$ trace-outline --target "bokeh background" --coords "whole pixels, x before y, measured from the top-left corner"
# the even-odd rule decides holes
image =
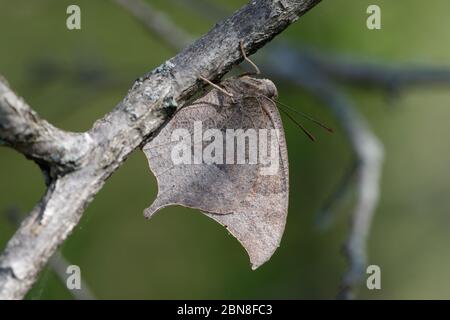
[[[167,207],[148,222],[141,213],[156,197],[157,186],[142,152],[138,150],[109,180],[86,211],[81,222],[61,248],[62,253],[71,263],[80,265],[83,277],[97,298],[127,299],[308,298],[334,299],[346,265],[340,249],[348,231],[348,220],[353,204],[351,195],[338,210],[336,222],[325,232],[315,228],[314,217],[338,182],[350,159],[350,150],[342,132],[330,111],[305,92],[287,83],[279,84],[280,100],[318,118],[337,129],[333,136],[313,129],[320,141],[312,144],[292,123],[285,119],[290,164],[291,196],[287,227],[281,246],[269,262],[256,271],[251,271],[245,251],[223,228],[197,211],[180,207]],[[397,99],[389,102],[381,91],[345,87],[386,147],[386,160],[383,173],[381,199],[374,221],[369,244],[370,263],[380,265],[382,272],[382,289],[373,291],[362,288],[358,297],[366,299],[450,298],[450,86],[416,88],[405,92]],[[176,54],[157,38],[152,36],[125,11],[110,1],[22,0],[0,0],[0,71],[20,95],[45,118],[63,129],[81,131],[89,129],[95,120],[113,108],[126,93],[134,79]],[[272,42],[273,47],[282,39],[293,44],[310,44],[328,53],[338,52],[383,63],[450,66],[450,2],[446,0],[427,2],[420,0],[325,0]],[[36,165],[11,149],[0,148],[0,249],[16,230],[3,214],[12,206],[25,214],[31,210],[45,190],[41,173]],[[189,2],[221,9],[216,12],[232,13],[246,2],[242,0],[146,0],[191,34],[198,36],[206,32],[217,22],[214,14],[207,16]],[[72,299],[71,295],[51,269],[47,268],[26,298],[33,299]],[[366,28],[366,7],[376,3],[382,8],[382,30],[372,32]],[[66,30],[66,9],[69,4],[79,4],[82,12],[82,31]],[[284,62],[274,60],[274,66]]]

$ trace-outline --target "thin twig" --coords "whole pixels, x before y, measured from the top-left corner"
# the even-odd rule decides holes
[[[381,175],[382,163],[384,154],[382,144],[372,132],[365,120],[359,113],[350,99],[344,94],[322,73],[311,65],[297,60],[301,66],[283,65],[276,70],[277,74],[289,80],[307,90],[331,109],[334,113],[345,133],[355,157],[356,165],[356,171],[357,198],[355,208],[351,216],[351,226],[348,238],[345,245],[345,253],[349,262],[349,267],[342,281],[342,286],[339,297],[346,298],[352,298],[363,276],[367,262],[367,256],[366,247],[371,223],[378,201],[380,190],[379,182]],[[295,72],[299,67],[303,68],[301,73]],[[347,188],[349,184],[345,183],[343,187]]]
[[[310,68],[320,70],[322,75],[334,78],[342,83],[347,83],[357,86],[371,87],[384,90],[392,95],[407,87],[422,86],[450,85],[450,67],[435,65],[428,66],[406,65],[394,65],[381,62],[376,62],[356,56],[334,52],[329,53],[309,45],[302,44],[294,46],[286,42],[277,40],[275,45],[269,45],[264,51],[258,64],[264,69],[272,65],[274,60],[292,68],[292,72],[303,73],[303,65],[308,64]],[[218,19],[230,13],[228,9],[214,2],[205,2],[205,0],[177,0],[177,3],[187,9],[200,13],[206,18]],[[172,21],[172,27],[177,27]],[[270,67],[272,75],[274,70]]]
[[[182,10],[189,10],[194,13],[203,18],[208,18],[209,20],[216,21],[220,20],[229,15],[231,10],[222,6],[218,5],[216,1],[206,0],[170,0],[170,2],[175,3],[180,6]]]
[[[67,288],[66,283],[67,276],[66,272],[71,264],[65,258],[58,249],[51,258],[48,263],[50,267],[55,273],[58,277],[62,284]],[[68,290],[71,294],[76,300],[95,300],[95,297],[86,282],[82,278],[80,279],[81,289],[76,289]],[[19,227],[22,219],[22,215],[20,210],[15,206],[13,206],[5,210],[5,215],[10,223],[15,227]]]
[[[147,30],[149,29],[154,31],[154,35],[158,37],[165,44],[175,51],[177,51],[189,45],[194,39],[188,34],[181,29],[175,26],[165,14],[157,10],[148,3],[142,0],[112,0],[117,4],[121,6],[141,23]]]
[[[333,193],[332,192],[324,202],[321,208],[316,215],[315,222],[319,229],[324,230],[330,227],[333,223],[336,216],[335,209],[343,200],[346,196],[351,188],[354,184],[354,178],[356,174],[358,166],[358,161],[353,161],[349,167],[345,171]]]
[[[367,254],[366,247],[372,219],[378,202],[379,192],[379,182],[382,168],[383,148],[376,135],[372,133],[362,115],[358,113],[351,100],[345,95],[333,84],[332,80],[367,86],[375,86],[391,93],[395,92],[402,88],[416,84],[450,84],[450,70],[436,67],[391,67],[384,64],[374,64],[335,54],[326,54],[321,51],[305,46],[294,47],[285,43],[278,42],[276,47],[268,46],[260,62],[265,72],[276,78],[287,80],[304,88],[319,99],[334,112],[339,122],[344,129],[355,159],[344,175],[336,190],[327,200],[317,221],[323,226],[331,222],[334,216],[333,209],[356,182],[357,190],[357,201],[351,219],[351,228],[345,246],[345,253],[349,263],[348,269],[343,277],[339,298],[353,298],[363,276],[367,262]],[[204,13],[207,9],[196,0],[185,1],[181,3],[186,3]],[[211,4],[216,14],[223,14],[223,8]],[[149,27],[149,31],[156,34],[160,32],[157,28]],[[280,61],[276,68],[270,61]],[[172,29],[177,29],[177,25],[172,22]],[[167,39],[160,33],[160,39]]]
[[[347,189],[351,186],[351,177],[353,173],[357,174],[358,197],[355,209],[352,215],[352,224],[348,239],[345,246],[349,264],[349,268],[343,278],[340,296],[352,297],[362,278],[367,259],[366,244],[370,228],[370,224],[377,204],[379,191],[379,177],[381,173],[382,147],[377,138],[371,131],[363,118],[344,95],[327,80],[326,75],[312,64],[303,56],[303,52],[299,53],[285,46],[282,50],[269,50],[268,55],[272,57],[269,61],[282,61],[281,66],[275,67],[270,64],[264,64],[264,70],[273,76],[288,80],[306,89],[332,109],[345,130],[347,139],[349,140],[356,159],[350,173],[343,177],[343,182],[340,183],[340,188],[327,202],[327,219],[331,220],[332,216],[330,212],[340,195],[345,194]],[[151,33],[159,30],[150,29]],[[177,27],[173,23],[173,28]]]
[[[314,47],[302,45],[294,46],[284,43],[278,43],[276,47],[272,46],[268,47],[265,51],[268,60],[275,58],[291,68],[293,72],[301,73],[305,71],[314,69],[322,75],[330,80],[332,79],[340,83],[347,83],[355,86],[375,88],[383,90],[390,94],[398,93],[402,90],[416,86],[425,86],[450,85],[450,68],[445,66],[394,65],[380,62],[376,62],[356,57],[334,53],[326,53]]]
[[[54,253],[54,254],[49,261],[49,265],[56,274],[65,287],[67,288],[66,284],[67,274],[66,272],[71,264],[65,258],[59,250]],[[77,300],[96,300],[96,299],[91,290],[85,281],[81,277],[80,282],[80,289],[68,289],[71,295]]]

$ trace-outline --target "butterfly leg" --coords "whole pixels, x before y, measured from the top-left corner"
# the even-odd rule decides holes
[[[246,61],[254,68],[254,71],[252,72],[246,72],[240,75],[239,77],[251,75],[256,75],[260,74],[260,71],[258,67],[252,60],[248,58],[245,52],[242,41],[240,41],[239,46],[244,59]]]
[[[233,94],[231,93],[230,93],[223,88],[216,84],[215,84],[206,78],[200,75],[199,78],[210,85],[217,89],[226,95],[232,98],[234,98]]]

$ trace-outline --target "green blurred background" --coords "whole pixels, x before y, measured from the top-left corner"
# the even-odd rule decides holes
[[[63,254],[71,263],[80,265],[83,277],[98,299],[239,298],[334,298],[346,265],[340,249],[348,231],[348,216],[352,208],[352,197],[338,210],[336,223],[326,232],[319,231],[313,224],[316,213],[337,184],[351,157],[347,142],[329,110],[305,92],[287,84],[279,85],[280,100],[320,119],[338,130],[331,136],[315,130],[320,142],[314,144],[307,140],[291,122],[285,121],[290,163],[291,197],[287,227],[281,246],[269,262],[252,272],[245,251],[223,228],[195,210],[178,207],[167,207],[148,222],[141,213],[156,197],[157,187],[142,152],[138,151],[112,176],[86,211],[79,225],[61,248]],[[0,71],[21,96],[46,119],[64,129],[77,131],[88,130],[95,120],[113,108],[126,93],[135,78],[152,69],[174,55],[173,51],[147,32],[125,11],[110,1],[40,0],[0,0]],[[346,88],[386,147],[386,160],[383,173],[381,200],[375,218],[369,244],[371,264],[380,265],[382,272],[382,290],[360,290],[359,299],[450,298],[450,121],[450,87],[424,88],[406,91],[400,98],[389,104],[381,91]],[[294,43],[314,45],[326,52],[340,52],[382,62],[450,66],[450,2],[446,0],[384,0],[325,0],[272,42],[274,46],[280,39]],[[0,247],[2,249],[15,230],[3,214],[9,207],[17,207],[25,213],[31,210],[46,189],[39,168],[12,149],[0,148]],[[181,27],[195,36],[205,33],[217,22],[205,17],[194,8],[179,1],[146,0],[167,14]],[[50,268],[46,268],[27,299],[72,299],[71,295]],[[379,4],[382,10],[382,30],[372,32],[366,28],[366,9],[369,4]],[[66,9],[69,4],[79,4],[82,15],[82,31],[66,30]],[[242,6],[246,1],[204,0],[231,12]],[[273,61],[274,66],[284,61]]]

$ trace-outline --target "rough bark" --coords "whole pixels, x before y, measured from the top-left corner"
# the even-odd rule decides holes
[[[54,177],[63,172],[73,170],[82,163],[91,145],[88,135],[79,133],[70,133],[56,128],[46,121],[40,118],[25,101],[16,95],[8,86],[6,80],[0,77],[0,145],[6,145],[14,148],[39,164],[43,166],[46,171],[51,169],[50,176]],[[51,167],[45,167],[51,162]]]
[[[18,299],[23,297],[35,281],[39,273],[60,244],[64,241],[79,221],[84,210],[109,177],[127,158],[136,148],[149,139],[168,120],[173,109],[184,105],[204,84],[199,77],[217,80],[243,59],[239,47],[240,40],[249,55],[257,50],[318,3],[321,0],[262,0],[252,1],[227,19],[218,24],[207,34],[153,71],[136,80],[126,97],[106,116],[95,123],[92,129],[83,134],[67,133],[55,128],[39,118],[34,119],[35,113],[13,94],[4,81],[1,87],[0,110],[1,141],[36,160],[50,174],[47,193],[23,222],[0,257],[0,299]],[[9,123],[16,121],[20,122],[28,118],[23,130],[31,130],[34,142],[22,134],[21,128],[17,133]],[[23,110],[24,114],[16,117],[13,110]],[[57,159],[51,158],[56,153]],[[55,149],[62,151],[54,153]]]

